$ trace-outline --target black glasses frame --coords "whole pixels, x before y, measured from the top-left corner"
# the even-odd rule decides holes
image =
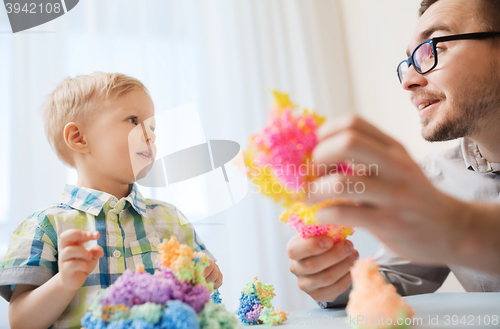
[[[401,84],[404,77],[400,72],[400,68],[403,63],[406,63],[409,69],[412,64],[416,72],[423,75],[429,72],[434,69],[437,65],[438,61],[438,57],[436,47],[439,42],[453,41],[458,40],[480,40],[498,36],[500,36],[500,32],[478,32],[474,33],[471,33],[454,35],[439,37],[432,38],[424,41],[418,45],[407,60],[400,62],[397,68],[397,74]],[[421,71],[414,63],[414,56],[417,50],[425,44],[431,44],[432,53],[434,58],[434,63],[431,68],[425,71]]]

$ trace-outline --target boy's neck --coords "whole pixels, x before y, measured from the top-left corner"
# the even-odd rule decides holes
[[[114,196],[119,200],[129,195],[131,191],[131,184],[117,184],[115,181],[114,184],[110,184],[107,182],[96,182],[86,179],[80,176],[76,185],[78,187],[84,187],[94,189],[100,191],[105,192]]]

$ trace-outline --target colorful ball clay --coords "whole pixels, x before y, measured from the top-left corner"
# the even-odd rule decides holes
[[[238,320],[233,313],[228,312],[223,305],[219,304],[209,301],[205,306],[204,310],[199,314],[200,327],[206,329],[231,329],[239,327],[239,323]]]
[[[221,299],[219,290],[216,290],[211,296],[211,300],[216,304],[220,304],[222,303],[222,299]]]
[[[161,319],[163,328],[174,329],[199,329],[200,325],[196,311],[188,305],[177,300],[174,300],[167,302],[167,306],[164,311]]]
[[[271,325],[275,325],[282,324],[287,318],[288,312],[279,309],[275,310],[274,307],[265,307],[262,311],[259,318],[263,321],[264,324]]]
[[[112,328],[119,329],[161,329],[236,328],[238,321],[234,315],[226,311],[221,304],[218,308],[210,307],[205,311],[206,305],[212,305],[211,292],[220,300],[219,294],[213,290],[213,283],[208,283],[203,274],[204,269],[209,264],[207,255],[200,252],[195,252],[186,245],[181,245],[174,236],[159,245],[160,268],[153,274],[146,272],[143,267],[139,267],[136,272],[127,270],[109,287],[98,294],[81,320],[82,327],[86,329]],[[206,326],[200,325],[199,318],[203,318]],[[218,323],[220,317],[224,323]]]
[[[243,154],[248,169],[247,173],[253,184],[259,188],[260,192],[272,198],[278,203],[287,207],[296,202],[303,201],[307,192],[308,182],[314,180],[311,157],[314,148],[318,142],[316,132],[317,128],[325,121],[324,117],[318,115],[313,111],[303,110],[301,114],[294,113],[297,106],[291,103],[287,94],[273,91],[276,103],[269,116],[267,124],[262,131],[251,136],[248,148]]]
[[[345,239],[354,233],[354,229],[350,226],[333,224],[327,225],[319,225],[316,219],[316,212],[322,208],[334,205],[353,205],[348,199],[338,199],[336,200],[326,200],[316,204],[310,205],[303,203],[297,203],[281,214],[280,221],[286,222],[288,226],[294,228],[302,238],[306,238],[316,236],[324,236],[324,235],[332,237],[335,243],[346,240]]]
[[[312,162],[312,152],[318,143],[317,130],[324,122],[325,118],[305,109],[300,113],[295,113],[297,106],[290,101],[288,94],[273,91],[275,102],[267,123],[262,131],[251,136],[250,141],[244,156],[248,176],[261,193],[272,198],[276,202],[288,208],[281,216],[280,220],[286,222],[298,232],[303,238],[326,235],[331,236],[334,242],[344,241],[347,236],[353,234],[354,230],[350,226],[340,225],[320,225],[315,218],[316,211],[324,207],[339,205],[354,205],[352,201],[341,199],[324,201],[318,204],[308,206],[304,202],[309,190],[309,186],[318,176],[317,168]],[[335,168],[339,174],[348,175],[353,175],[352,167],[345,163],[340,163]]]
[[[414,314],[413,309],[407,304],[406,300],[399,295],[393,285],[386,283],[382,275],[379,271],[378,266],[374,260],[370,258],[356,261],[351,270],[351,274],[353,285],[346,311],[349,317],[356,320],[356,328],[363,329],[373,329],[402,328],[407,326],[408,320],[412,318]]]
[[[287,318],[288,312],[280,310],[275,310],[271,303],[271,299],[275,296],[273,284],[265,285],[256,277],[254,277],[252,281],[248,282],[243,289],[240,299],[240,304],[236,314],[242,323],[253,325],[258,324],[275,325],[283,323]]]

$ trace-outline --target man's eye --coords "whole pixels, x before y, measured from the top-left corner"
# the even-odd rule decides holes
[[[445,48],[440,47],[436,47],[436,50],[437,54],[438,54],[445,50]]]
[[[155,131],[155,127],[150,127],[151,131],[154,132]]]

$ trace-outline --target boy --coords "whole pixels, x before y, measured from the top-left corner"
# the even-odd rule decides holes
[[[9,319],[12,328],[80,328],[80,319],[100,289],[109,287],[126,268],[134,270],[140,265],[153,274],[158,255],[157,247],[161,240],[175,235],[177,239],[198,251],[202,250],[212,257],[190,224],[182,225],[175,207],[164,202],[143,198],[134,182],[139,178],[135,173],[149,171],[156,154],[154,127],[154,106],[145,86],[138,80],[122,74],[94,73],[64,80],[49,97],[44,106],[45,129],[49,142],[61,161],[77,170],[78,182],[76,186],[66,185],[60,203],[36,212],[23,222],[12,235],[8,253],[0,262],[0,295],[10,302]],[[222,275],[217,265],[211,260],[204,276],[218,288],[222,283]]]

